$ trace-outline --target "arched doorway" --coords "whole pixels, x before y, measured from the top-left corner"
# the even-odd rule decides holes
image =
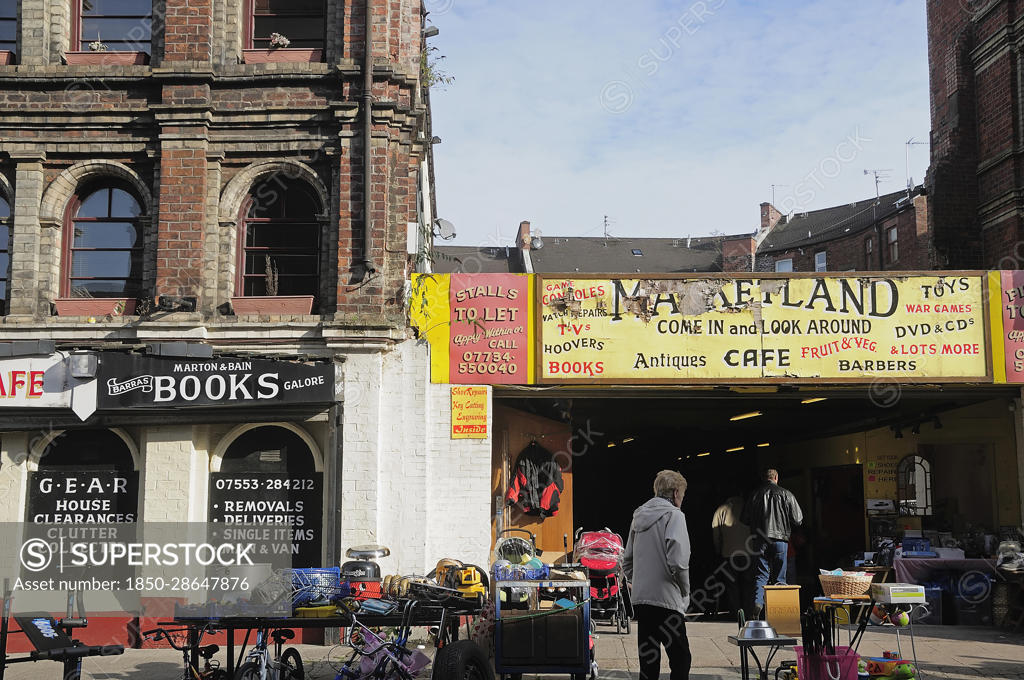
[[[319,455],[312,440],[305,432],[293,425],[243,425],[227,435],[215,454],[210,478],[209,515],[211,522],[248,525],[278,525],[285,529],[285,538],[290,527],[292,567],[316,567],[322,564],[323,473],[318,468]]]
[[[138,493],[137,448],[123,431],[107,429],[66,430],[44,440],[33,452],[34,469],[29,474],[29,489],[27,509],[27,522],[35,524],[116,524],[136,522],[138,517]]]

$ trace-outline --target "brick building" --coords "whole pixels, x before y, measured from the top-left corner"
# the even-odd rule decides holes
[[[1024,6],[1008,0],[969,2],[961,0],[929,0],[927,6],[931,123],[931,160],[927,183],[932,202],[930,217],[939,264],[944,267],[1019,269],[1022,265],[1020,244],[1024,234],[1024,178],[1024,157],[1021,150],[1019,52],[1024,36]]]
[[[479,562],[487,548],[487,524],[427,515],[426,506],[459,494],[445,489],[450,457],[465,458],[461,470],[471,477],[473,441],[448,441],[449,395],[423,380],[429,359],[406,331],[407,281],[433,223],[428,88],[422,78],[425,12],[420,0],[165,0],[0,1],[0,358],[21,361],[53,359],[52,370],[69,375],[69,350],[94,356],[100,376],[125,363],[189,356],[179,387],[206,381],[198,401],[184,390],[166,404],[104,410],[104,399],[153,395],[154,375],[115,375],[99,387],[99,408],[83,422],[63,400],[59,408],[3,408],[1,434],[0,519],[24,522],[33,495],[33,475],[62,460],[53,447],[83,451],[113,433],[120,464],[139,475],[136,515],[143,521],[211,519],[211,479],[226,459],[253,455],[284,476],[288,447],[323,479],[322,540],[313,564],[337,564],[352,544],[378,542],[392,547],[385,570],[422,573],[442,555],[461,555]],[[241,407],[217,403],[196,406],[230,378],[215,369],[255,361],[277,362],[273,376],[333,369],[334,398]]]
[[[927,270],[935,268],[928,225],[928,199],[919,187],[913,192],[901,191],[840,206],[782,216],[768,203],[762,204],[762,225],[756,237],[757,270],[782,272]]]

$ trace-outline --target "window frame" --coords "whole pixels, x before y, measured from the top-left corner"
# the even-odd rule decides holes
[[[899,258],[898,235],[898,225],[894,225],[886,229],[887,236],[887,240],[890,262],[897,262]]]
[[[17,2],[14,2],[14,15],[10,17],[5,17],[0,14],[0,23],[7,22],[13,23],[15,29],[14,34],[14,38],[11,42],[10,40],[11,46],[9,50],[1,46],[9,41],[0,41],[0,51],[8,51],[13,54],[17,54],[18,23]]]
[[[777,273],[793,273],[793,257],[788,257],[790,258],[777,259],[774,264],[774,271]],[[780,269],[779,265],[784,262],[788,262],[788,269]]]
[[[6,227],[7,231],[7,237],[6,242],[0,242],[0,254],[5,254],[7,257],[7,267],[0,269],[0,280],[4,285],[4,291],[2,296],[0,296],[0,317],[8,313],[10,293],[10,275],[13,264],[11,255],[13,236],[13,217],[12,213],[13,209],[11,202],[6,195],[0,194],[0,201],[6,203],[8,207],[6,217],[0,216],[0,225]]]
[[[78,250],[85,251],[121,252],[138,253],[141,258],[145,258],[145,235],[144,231],[148,218],[145,209],[145,204],[129,184],[113,178],[106,177],[85,185],[77,191],[65,210],[62,228],[61,259],[59,298],[72,298],[72,279],[96,279],[101,277],[72,277],[73,267],[73,253]],[[75,216],[83,203],[83,198],[89,198],[98,191],[116,189],[124,190],[140,206],[140,214],[132,218],[114,218],[118,222],[132,222],[138,231],[137,245],[131,248],[74,248],[74,230],[76,221],[95,222],[110,222],[112,217],[101,218],[91,217],[79,218]],[[137,292],[134,296],[128,292],[100,299],[114,299],[121,298],[134,299],[143,296],[144,274],[140,271],[137,280]],[[120,280],[119,276],[102,280]],[[125,277],[124,282],[132,281],[132,277]]]
[[[241,205],[238,222],[238,228],[236,245],[235,297],[280,297],[304,295],[312,295],[315,308],[320,298],[322,279],[321,262],[324,245],[323,233],[322,206],[317,205],[321,210],[315,211],[313,220],[301,218],[259,218],[249,217],[249,212],[254,200],[254,194],[262,184],[264,180],[257,180],[252,185]],[[317,231],[316,250],[308,254],[314,255],[316,266],[313,281],[312,293],[280,293],[276,296],[260,296],[248,295],[245,290],[246,277],[255,277],[264,275],[246,275],[246,255],[253,251],[267,251],[282,250],[278,247],[247,247],[247,232],[250,224],[269,224],[273,222],[283,225],[314,225]],[[304,185],[312,196],[316,197],[316,188],[302,179],[289,180],[295,186]],[[295,252],[303,252],[296,247]]]
[[[814,260],[815,272],[827,272],[827,251],[823,250],[824,251],[817,251],[814,256]],[[823,261],[819,264],[818,260],[821,255]]]
[[[85,0],[74,0],[72,7],[71,35],[72,51],[88,52],[88,42],[82,35],[84,20],[82,4]],[[153,4],[150,0],[149,5],[150,35],[148,51],[139,49],[126,50],[110,49],[109,52],[128,53],[139,53],[146,54],[152,57],[154,38],[153,32],[154,20]],[[105,17],[136,19],[141,15],[101,15]],[[116,43],[127,43],[127,40],[115,40]],[[142,46],[141,42],[134,42],[138,46]],[[101,36],[101,42],[107,43]]]
[[[254,49],[264,49],[255,45],[255,37],[254,35],[256,19],[256,13],[255,8],[256,0],[245,0],[245,8],[243,26],[244,31],[243,38],[243,49],[249,50]],[[325,49],[327,41],[326,25],[327,13],[327,2],[322,2],[322,11],[321,15],[324,28],[321,38],[321,43],[319,46],[310,48],[297,48],[300,49]]]

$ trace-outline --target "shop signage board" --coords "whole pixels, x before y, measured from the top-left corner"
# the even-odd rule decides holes
[[[224,525],[224,535],[227,539],[233,526],[241,533],[258,535],[238,535],[235,539],[256,539],[291,546],[293,568],[320,566],[322,559],[323,493],[323,472],[311,472],[293,476],[286,473],[237,472],[212,472],[210,476],[210,521]]]
[[[451,386],[451,409],[452,415],[451,428],[451,439],[486,439],[488,435],[488,391],[486,386]]]
[[[938,382],[991,382],[988,360],[983,276],[976,272],[945,272],[932,274],[839,276],[791,275],[635,278],[600,276],[536,277],[539,329],[537,336],[538,378],[541,383],[702,383],[762,381],[869,382],[879,379],[910,380],[920,378]]]
[[[454,384],[520,384],[526,380],[528,361],[529,333],[529,290],[527,277],[511,274],[451,274],[449,295],[450,315],[450,382]]]
[[[98,375],[99,388],[98,409],[194,407],[199,406],[247,406],[285,404],[326,404],[334,401],[334,366],[328,363],[314,364],[245,358],[162,358],[142,355],[110,352],[101,354]]]
[[[996,371],[997,382],[1024,383],[1024,270],[992,272],[992,277],[998,277],[998,281],[992,280],[992,286],[1002,294],[999,298],[992,296],[993,304],[993,340],[994,362],[1001,364]],[[1002,360],[998,359],[1001,352]]]
[[[71,409],[84,421],[95,411],[96,380],[81,380],[71,377],[68,365],[68,355],[60,353],[45,356],[0,360],[0,408],[30,408]]]
[[[29,472],[29,485],[27,521],[33,524],[110,524],[131,523],[137,521],[139,472],[135,471],[105,469],[56,467]]]

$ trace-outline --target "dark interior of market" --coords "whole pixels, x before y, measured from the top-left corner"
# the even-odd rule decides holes
[[[867,516],[866,503],[877,496],[896,496],[896,465],[914,454],[928,459],[934,474],[933,493],[922,529],[967,534],[997,532],[1001,521],[1019,511],[1017,491],[1000,493],[998,476],[1009,460],[1016,478],[1011,395],[991,389],[906,388],[888,382],[852,389],[825,391],[764,389],[745,393],[724,388],[650,396],[649,392],[564,393],[557,398],[504,398],[498,403],[512,412],[563,424],[565,434],[542,434],[539,443],[555,451],[571,487],[572,527],[592,530],[607,527],[626,538],[633,510],[652,496],[652,482],[659,469],[678,469],[689,482],[683,506],[692,545],[691,583],[704,583],[721,564],[712,544],[712,515],[729,496],[747,497],[758,484],[764,467],[777,468],[781,484],[795,493],[806,519],[792,542],[796,550],[796,577],[806,599],[818,594],[818,568],[850,567],[855,556],[872,549],[873,538],[895,532],[899,517]],[[563,517],[557,536],[547,536],[545,548],[556,552],[567,527]],[[548,518],[543,531],[549,535],[555,518]],[[513,441],[509,454],[513,462],[518,452]]]

